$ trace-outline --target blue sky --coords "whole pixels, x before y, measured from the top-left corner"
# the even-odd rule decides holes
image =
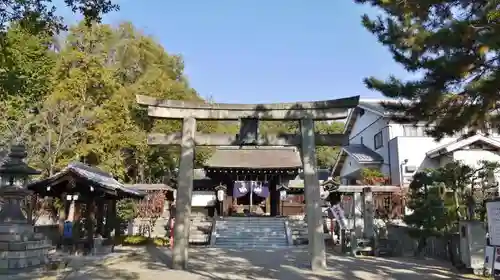
[[[352,0],[275,0],[271,1],[259,0],[215,0],[211,1],[193,0],[174,1],[170,0],[119,0],[121,10],[105,16],[104,22],[114,24],[124,21],[130,21],[137,27],[158,40],[169,53],[181,54],[185,61],[186,72],[192,86],[204,97],[212,96],[217,102],[238,103],[254,103],[323,100],[360,94],[364,98],[381,98],[381,94],[366,89],[361,80],[365,77],[373,75],[380,78],[385,78],[392,74],[402,78],[411,77],[400,66],[394,63],[388,51],[377,42],[376,38],[361,26],[360,17],[365,12],[375,14],[369,7],[354,4]],[[61,13],[69,23],[77,19],[68,10],[60,9]]]

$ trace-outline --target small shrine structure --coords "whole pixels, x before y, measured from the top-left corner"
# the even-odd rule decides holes
[[[280,190],[288,185],[288,181],[296,177],[302,165],[299,151],[296,147],[274,146],[228,146],[224,147],[217,147],[213,155],[205,164],[205,174],[211,179],[210,183],[214,186],[225,186],[226,195],[224,199],[218,201],[219,216],[234,215],[238,207],[243,207],[244,212],[253,215],[266,214],[272,216],[282,215],[280,204]],[[255,186],[246,186],[245,183],[255,183]]]
[[[116,212],[116,204],[118,200],[125,198],[141,199],[145,197],[145,193],[134,189],[128,188],[117,180],[110,174],[94,167],[89,166],[79,162],[72,162],[65,168],[51,177],[31,183],[28,188],[42,197],[49,197],[58,198],[64,202],[64,206],[59,215],[60,232],[62,236],[64,222],[69,221],[73,223],[73,243],[76,247],[82,245],[86,252],[90,252],[93,248],[94,244],[94,238],[101,237],[110,241],[112,237],[111,232],[114,230],[115,241],[110,243],[116,244],[121,232],[120,225]]]

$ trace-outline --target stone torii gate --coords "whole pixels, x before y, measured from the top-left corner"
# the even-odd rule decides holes
[[[181,153],[178,177],[178,184],[176,210],[176,220],[174,231],[173,269],[186,269],[188,261],[188,241],[193,181],[194,152],[195,146],[220,146],[243,145],[274,146],[301,146],[301,154],[303,166],[309,245],[309,251],[312,270],[321,270],[326,268],[326,261],[321,208],[320,187],[316,169],[316,155],[315,146],[340,146],[348,144],[348,135],[338,134],[314,134],[314,120],[333,120],[344,119],[348,117],[349,109],[356,107],[359,101],[359,96],[333,100],[310,102],[264,104],[237,104],[207,103],[173,100],[160,100],[146,96],[136,95],[137,103],[148,107],[148,115],[155,118],[178,119],[183,119],[182,132],[169,135],[161,134],[148,134],[148,145],[181,145]],[[196,132],[196,120],[240,120],[240,131],[239,135],[215,134],[205,134]],[[291,134],[271,135],[264,137],[259,135],[259,120],[295,120],[300,122],[300,135]]]

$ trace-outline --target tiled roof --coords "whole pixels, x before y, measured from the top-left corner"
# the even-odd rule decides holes
[[[384,162],[382,156],[372,150],[364,145],[360,144],[352,144],[350,145],[342,148],[349,155],[354,158],[357,162],[362,163],[380,163]]]
[[[301,168],[302,164],[299,152],[296,147],[287,147],[243,146],[231,146],[227,147],[218,147],[210,159],[205,164],[206,167],[211,168],[234,168],[257,169],[274,169],[297,168]]]
[[[135,189],[126,187],[125,185],[114,179],[112,175],[95,167],[92,167],[79,162],[72,162],[65,168],[59,172],[48,178],[36,181],[28,185],[28,189],[36,191],[45,191],[45,187],[50,186],[53,184],[57,184],[58,179],[62,178],[68,174],[72,174],[85,179],[93,183],[92,185],[104,189],[102,190],[116,191],[127,196],[140,198],[144,197],[144,193]]]
[[[164,190],[172,190],[174,189],[170,186],[165,184],[125,184],[124,186],[127,188],[134,190],[145,191]]]

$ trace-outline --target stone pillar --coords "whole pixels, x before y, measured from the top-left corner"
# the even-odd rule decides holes
[[[363,218],[363,198],[361,193],[356,191],[353,195],[353,213],[352,217],[353,221],[353,228],[352,228],[354,232],[356,237],[361,237],[363,234],[364,223]]]
[[[196,129],[196,119],[191,117],[183,120],[181,151],[180,163],[178,175],[178,182],[175,219],[174,234],[173,263],[173,269],[182,270],[186,270],[188,262],[188,242],[191,207],[193,180],[194,154],[195,148],[194,140]]]
[[[372,191],[370,187],[367,187],[363,189],[363,222],[364,220],[363,237],[366,238],[370,238],[374,237],[374,218],[373,199],[373,195]]]
[[[301,151],[303,166],[307,221],[308,227],[309,252],[311,264],[311,269],[314,271],[322,270],[326,269],[326,260],[325,247],[323,233],[323,228],[320,192],[320,186],[317,174],[315,145],[314,122],[312,119],[303,119],[300,121],[301,129],[302,151]]]

